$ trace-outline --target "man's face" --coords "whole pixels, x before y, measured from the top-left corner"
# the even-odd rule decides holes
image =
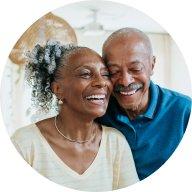
[[[111,79],[114,89],[113,93],[121,107],[127,110],[135,111],[144,109],[148,102],[149,89],[150,77],[153,73],[154,59],[149,52],[142,40],[138,40],[137,38],[116,38],[109,43],[103,50],[105,60],[108,66],[111,77]]]

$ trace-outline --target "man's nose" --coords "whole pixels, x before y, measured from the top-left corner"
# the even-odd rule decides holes
[[[127,72],[124,72],[121,77],[119,81],[119,83],[125,86],[127,86],[131,83],[134,81],[132,80],[134,80],[132,75]]]

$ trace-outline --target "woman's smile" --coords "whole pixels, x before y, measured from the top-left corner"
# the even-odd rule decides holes
[[[95,118],[102,116],[106,111],[109,99],[112,89],[112,84],[109,78],[109,72],[102,59],[99,55],[92,51],[88,49],[82,51],[72,55],[69,57],[66,65],[60,68],[60,73],[64,78],[60,78],[60,86],[62,87],[61,98],[65,101],[63,106],[67,112],[72,111],[79,114],[86,115],[90,117]]]

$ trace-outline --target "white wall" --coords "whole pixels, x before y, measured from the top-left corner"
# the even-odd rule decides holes
[[[184,59],[180,51],[177,46],[171,38],[171,44],[170,42],[171,48],[170,47],[171,55],[171,60],[170,69],[171,67],[170,76],[170,88],[172,88],[187,95],[192,96],[192,87],[190,74],[187,66],[184,61]]]
[[[153,74],[152,79],[156,83],[162,86],[185,94],[191,96],[192,90],[191,92],[191,87],[190,76],[186,65],[183,57],[177,46],[170,36],[169,34],[163,33],[146,33],[149,37],[151,41],[153,49],[153,52],[156,57],[156,63],[154,71],[154,76]],[[105,40],[112,32],[108,32],[101,34],[103,35],[92,36],[84,35],[84,33],[80,30],[76,30],[76,34],[77,36],[78,42],[80,45],[89,47],[101,54],[102,50],[102,45]],[[186,81],[181,81],[184,80]]]

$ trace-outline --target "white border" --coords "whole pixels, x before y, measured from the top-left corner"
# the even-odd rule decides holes
[[[113,0],[113,1],[126,4],[146,13],[149,17],[150,16],[169,32],[179,47],[184,56],[186,62],[189,68],[191,75],[192,73],[191,45],[192,43],[192,31],[191,22],[192,14],[190,0],[177,1],[157,0],[121,0],[117,1]],[[72,2],[79,2],[74,0],[33,0],[29,1],[23,0],[5,0],[1,3],[0,10],[1,29],[0,42],[0,59],[1,57],[0,73],[2,76],[4,64],[6,63],[7,57],[14,44],[23,33],[32,23],[45,14],[50,11]],[[1,122],[0,137],[1,154],[0,163],[0,179],[1,183],[0,187],[0,191],[13,192],[13,191],[28,192],[40,191],[41,190],[48,192],[57,191],[69,191],[67,189],[49,181],[37,173],[27,165],[27,163],[20,157],[11,143],[2,121],[2,115],[0,115],[0,124]],[[191,174],[192,168],[191,157],[192,143],[191,122],[181,143],[174,154],[172,156],[160,170],[145,180],[125,190],[121,190],[119,191],[142,192],[150,192],[175,191],[173,192],[188,191],[192,188],[191,179]],[[180,80],[185,83],[184,79]]]

